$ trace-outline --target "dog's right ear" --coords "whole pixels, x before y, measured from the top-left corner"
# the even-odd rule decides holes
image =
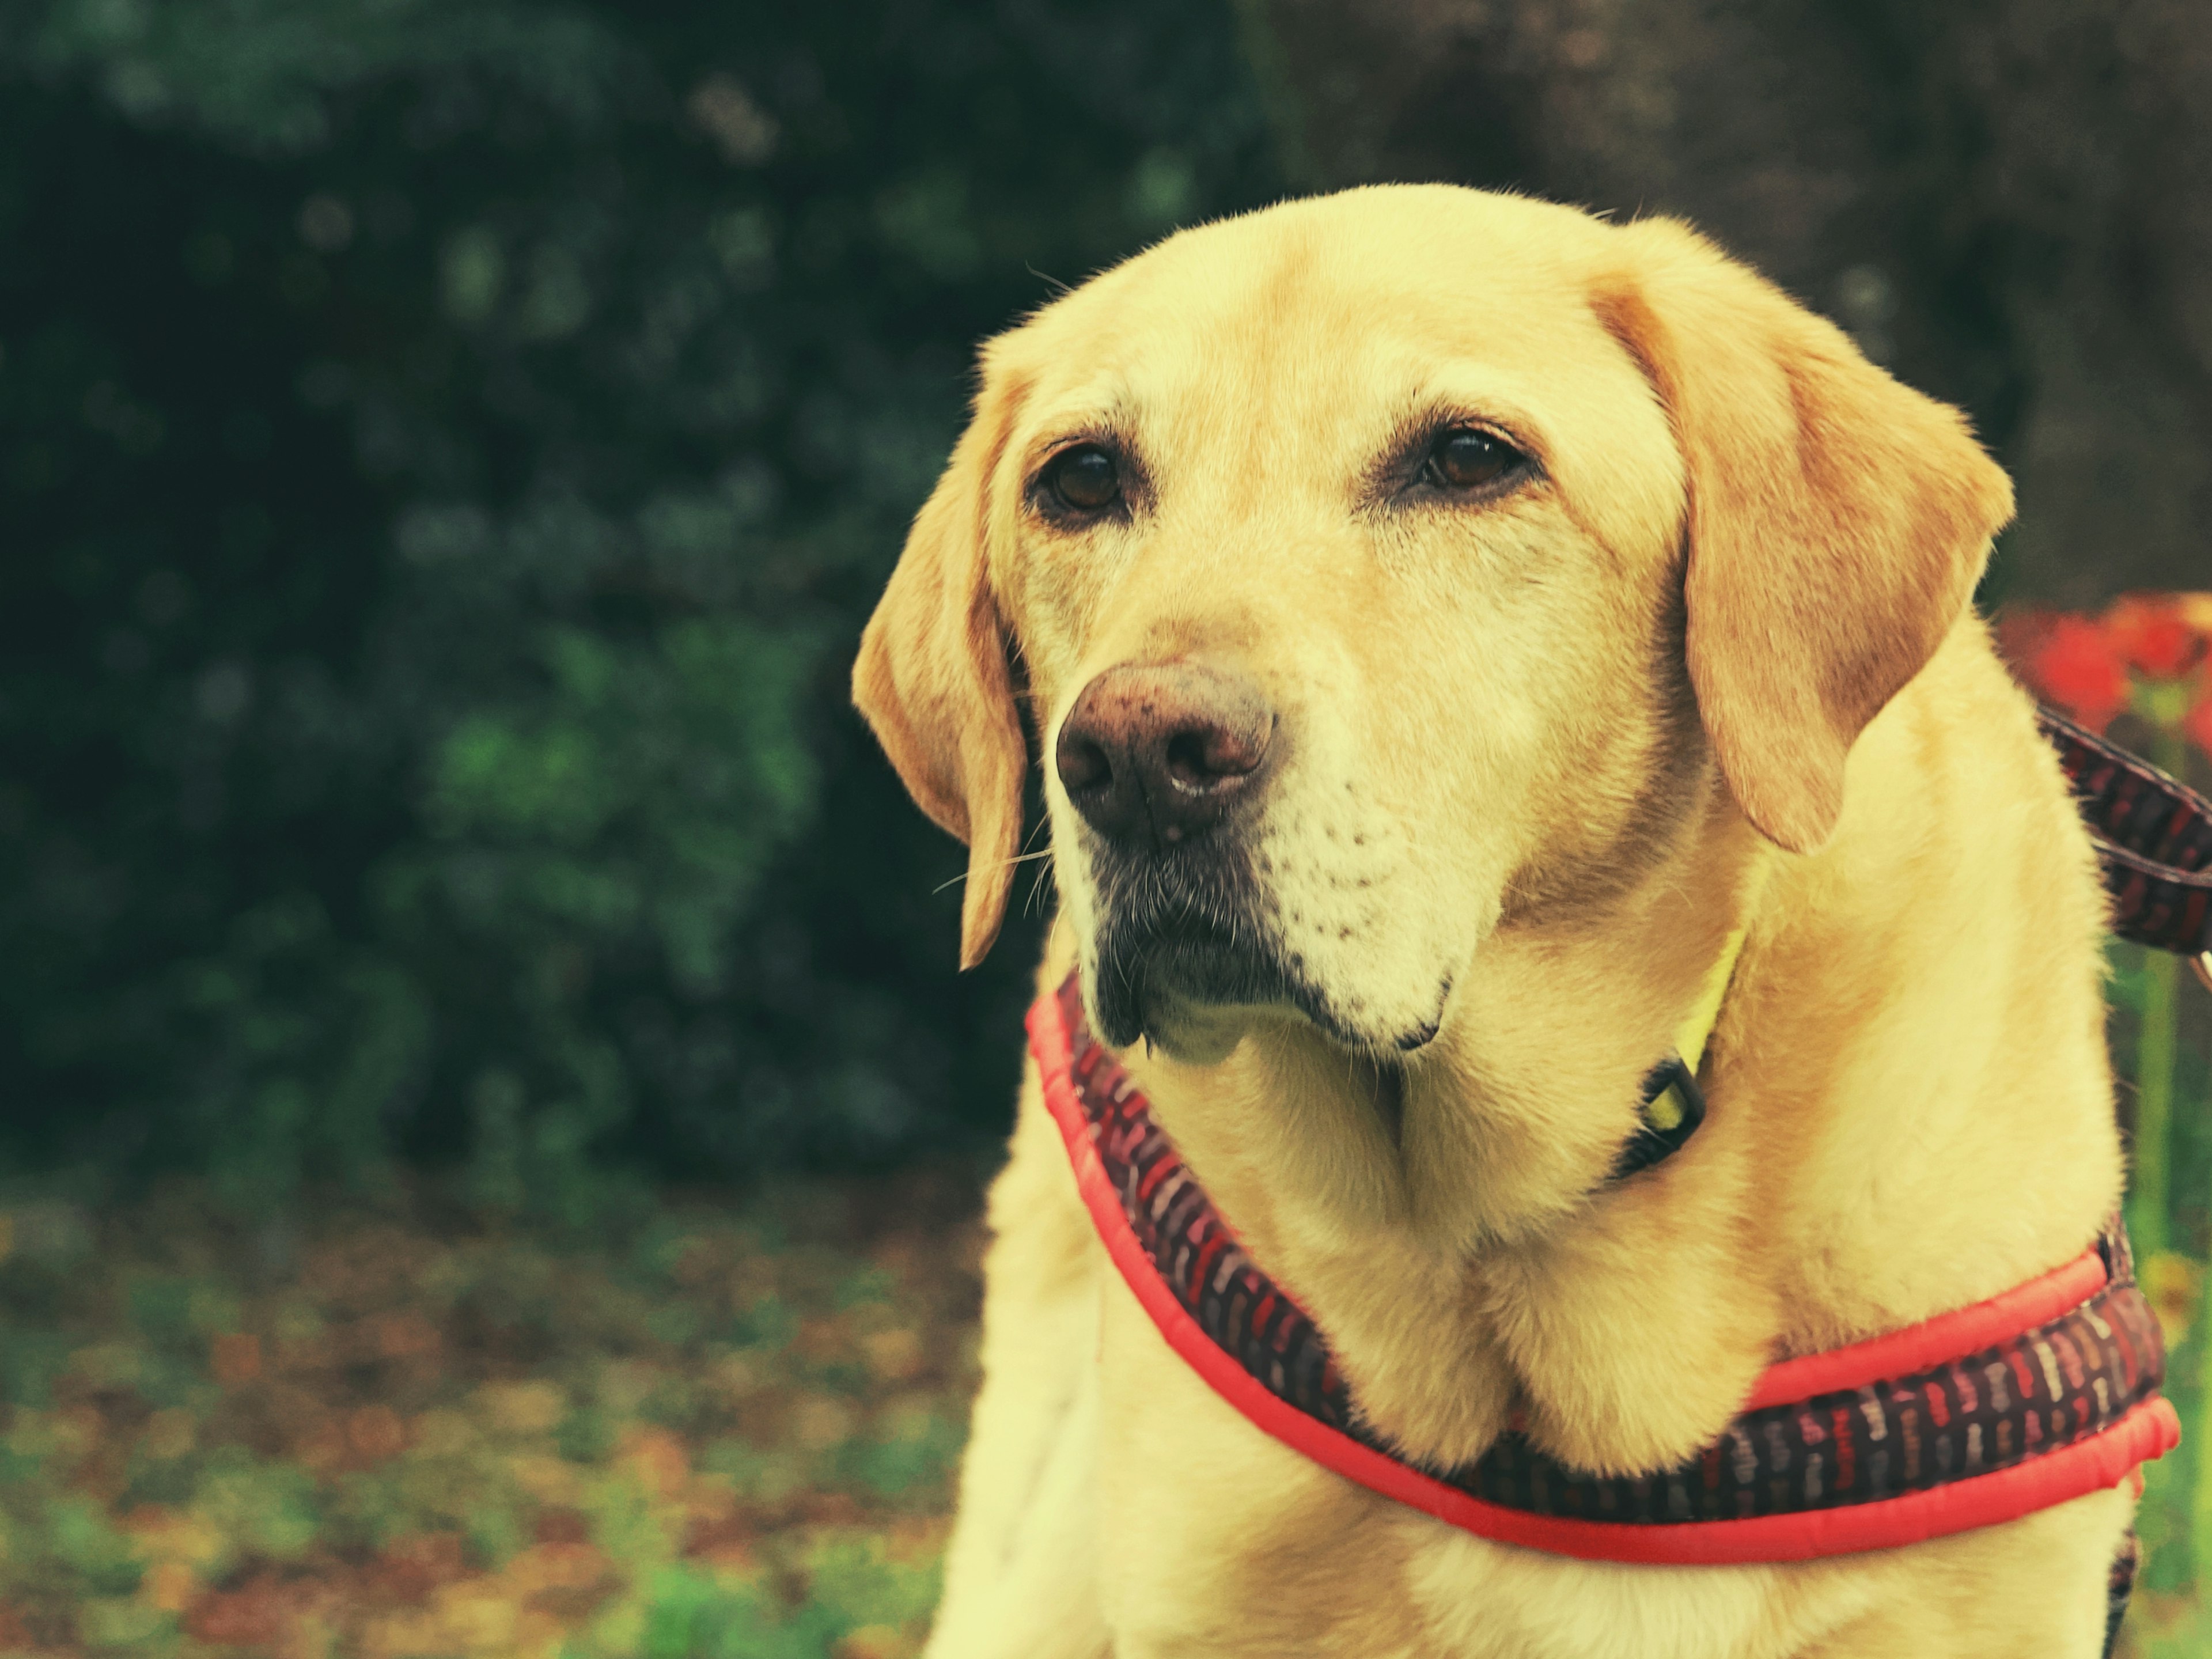
[[[934,490],[917,515],[898,564],[863,635],[854,672],[853,697],[916,803],[936,823],[969,845],[969,860],[962,912],[961,966],[972,968],[986,956],[1003,920],[1020,832],[1026,753],[1012,689],[1003,620],[991,584],[987,556],[990,487],[1020,395],[1018,386],[987,383],[972,419]]]

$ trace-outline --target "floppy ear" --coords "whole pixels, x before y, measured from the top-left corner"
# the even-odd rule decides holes
[[[936,823],[969,845],[969,861],[962,911],[961,966],[971,968],[986,956],[1003,919],[1019,837],[1026,754],[1012,690],[1001,618],[988,574],[986,551],[988,484],[1005,442],[1015,393],[988,389],[938,485],[918,514],[889,586],[864,632],[854,672],[854,698],[915,801]]]
[[[1862,729],[1922,667],[1967,607],[1993,534],[2012,514],[2010,481],[1976,443],[1960,413],[1903,386],[1868,362],[1845,336],[1677,222],[1652,220],[1622,228],[1630,258],[1595,288],[1597,313],[1640,363],[1669,414],[1686,469],[1686,659],[1702,720],[1732,795],[1755,826],[1784,848],[1810,852],[1827,839],[1841,808],[1845,756]]]

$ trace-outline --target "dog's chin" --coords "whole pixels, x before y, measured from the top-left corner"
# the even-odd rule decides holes
[[[1440,986],[1435,1015],[1373,1030],[1346,1018],[1328,997],[1272,950],[1206,940],[1114,938],[1110,933],[1094,953],[1087,977],[1097,1028],[1109,1044],[1121,1048],[1144,1040],[1181,1063],[1206,1066],[1221,1062],[1257,1026],[1289,1024],[1307,1024],[1335,1046],[1370,1055],[1403,1055],[1424,1047],[1436,1036],[1450,985]]]
[[[1231,1055],[1249,1034],[1255,1022],[1270,1012],[1248,1006],[1221,1006],[1193,1001],[1164,988],[1152,995],[1140,1036],[1147,1045],[1182,1065],[1203,1067],[1220,1064]]]
[[[1260,1011],[1289,1006],[1293,991],[1284,966],[1261,947],[1231,941],[1187,924],[1170,929],[1108,927],[1093,954],[1092,969],[1086,976],[1100,1032],[1115,1047],[1147,1041],[1180,1059],[1202,1063],[1200,1056],[1223,1057]]]

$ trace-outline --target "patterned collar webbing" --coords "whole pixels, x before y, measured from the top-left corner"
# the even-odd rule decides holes
[[[2148,763],[2048,708],[2039,710],[2039,726],[2053,746],[2094,840],[2112,907],[2111,929],[2124,939],[2202,960],[2212,952],[2212,802]]]
[[[1567,1468],[1512,1432],[1473,1464],[1441,1471],[1413,1466],[1364,1425],[1320,1332],[1303,1310],[1253,1261],[1177,1154],[1115,1054],[1091,1037],[1074,975],[1031,1011],[1032,1046],[1093,1221],[1121,1270],[1172,1345],[1249,1419],[1338,1472],[1486,1536],[1590,1559],[1709,1563],[1801,1559],[1915,1540],[2014,1516],[2116,1482],[2178,1441],[2179,1423],[2160,1395],[2164,1356],[2156,1320],[2134,1281],[2124,1234],[2114,1222],[2082,1259],[2001,1297],[1895,1337],[1778,1366],[1717,1440],[1681,1465],[1632,1477],[1598,1478]],[[1864,1370],[1886,1357],[1908,1363]]]

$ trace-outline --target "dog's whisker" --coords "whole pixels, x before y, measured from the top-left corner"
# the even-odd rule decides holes
[[[1013,866],[1049,858],[1049,849],[1041,851],[1020,854],[996,864],[985,866],[987,870],[1004,869]],[[969,878],[975,872],[971,870],[961,872],[931,890],[934,893],[939,893]]]
[[[1054,884],[1054,866],[1048,862],[1040,866],[1024,903],[1024,915],[1036,913],[1040,908],[1040,900]]]

